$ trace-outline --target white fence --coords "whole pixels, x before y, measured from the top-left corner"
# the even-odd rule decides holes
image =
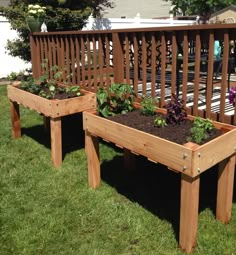
[[[167,19],[140,19],[138,13],[135,18],[107,18],[95,19],[91,17],[90,16],[86,25],[83,29],[84,30],[96,30],[117,29],[134,28],[153,27],[159,27],[172,26],[191,25],[196,24],[196,20],[175,20],[171,18]]]
[[[6,77],[12,72],[17,72],[17,73],[31,67],[31,63],[25,63],[24,61],[17,57],[13,57],[9,55],[6,51],[6,44],[8,39],[11,40],[17,38],[17,33],[16,31],[11,29],[9,22],[5,19],[5,17],[0,16],[0,29],[1,33],[0,40],[0,57],[1,63],[0,74],[0,78]]]

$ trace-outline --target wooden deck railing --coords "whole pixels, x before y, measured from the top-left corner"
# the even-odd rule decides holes
[[[227,80],[232,79],[231,74],[234,70],[234,53],[230,46],[232,41],[236,41],[236,24],[222,24],[220,25],[204,25],[152,28],[117,30],[39,33],[34,33],[30,35],[33,73],[35,77],[39,77],[42,72],[41,64],[46,58],[48,62],[48,70],[53,74],[49,67],[57,65],[63,72],[63,79],[69,78],[73,83],[80,84],[83,88],[93,91],[97,91],[98,87],[107,86],[114,82],[131,83],[139,97],[148,93],[153,97],[159,97],[159,106],[164,107],[166,101],[170,99],[171,93],[179,94],[188,109],[188,113],[236,125],[235,108],[227,102],[228,86],[233,84]],[[222,49],[221,57],[214,57],[214,43],[217,39],[221,42]],[[215,79],[216,70],[219,78]],[[69,77],[70,72],[74,75]]]

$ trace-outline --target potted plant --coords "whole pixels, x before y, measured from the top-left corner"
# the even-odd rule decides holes
[[[181,192],[179,245],[183,251],[191,252],[197,243],[196,237],[197,233],[200,175],[219,162],[219,174],[216,213],[216,218],[225,223],[230,220],[231,215],[234,178],[235,156],[236,134],[236,127],[206,119],[196,118],[186,113],[182,106],[181,100],[175,97],[167,104],[166,109],[156,108],[156,117],[153,113],[152,109],[149,104],[150,100],[140,104],[134,102],[134,109],[145,107],[142,114],[136,115],[136,119],[143,117],[142,126],[153,125],[160,132],[164,131],[173,123],[173,132],[179,136],[184,130],[185,120],[195,123],[190,128],[190,141],[187,140],[184,144],[179,144],[168,139],[150,133],[137,128],[136,124],[132,127],[124,123],[131,121],[129,116],[136,111],[130,113],[122,114],[105,118],[99,115],[100,102],[98,100],[98,111],[93,110],[83,112],[83,125],[85,132],[86,150],[88,161],[88,180],[91,187],[96,188],[100,183],[100,172],[99,149],[98,143],[100,138],[113,143],[119,147],[124,148],[125,165],[128,165],[133,162],[133,155],[141,155],[154,162],[167,166],[167,169],[181,174]],[[210,133],[212,129],[219,131],[219,135],[203,144],[201,143]],[[108,109],[112,110],[109,94],[103,95],[102,106],[106,104]],[[151,113],[153,119],[152,123],[147,120],[146,115],[147,111]],[[196,143],[195,139],[201,142]],[[200,140],[198,134],[201,133]]]
[[[59,167],[62,162],[62,150],[61,127],[61,118],[64,116],[81,112],[85,110],[96,108],[96,96],[94,93],[81,89],[78,85],[72,84],[67,81],[63,82],[62,73],[56,66],[52,68],[55,73],[53,78],[49,78],[49,74],[45,72],[39,79],[33,79],[31,78],[26,81],[13,83],[7,87],[8,97],[10,99],[11,107],[12,132],[13,138],[19,138],[21,135],[19,104],[36,111],[44,116],[45,124],[47,123],[46,120],[50,119],[52,160],[54,167]],[[41,66],[45,67],[45,63]]]
[[[41,7],[41,6],[37,4],[35,5],[32,4],[28,5],[28,8],[26,16],[26,21],[28,25],[30,31],[33,32],[41,32],[41,27],[44,21],[45,15],[46,17],[46,13],[45,11],[46,7]]]

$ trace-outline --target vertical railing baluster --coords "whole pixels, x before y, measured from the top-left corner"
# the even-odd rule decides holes
[[[146,40],[145,33],[141,33],[142,47],[141,61],[142,65],[141,63],[142,71],[142,95],[146,95],[147,91],[147,85],[146,87],[147,77],[147,45]]]
[[[157,56],[156,49],[156,41],[155,34],[153,33],[151,33],[151,40],[150,38],[151,42],[151,94],[152,98],[155,98],[156,96],[156,64],[157,66],[156,57]]]
[[[75,44],[74,36],[72,35],[70,35],[70,51],[71,67],[70,74],[72,75],[71,80],[74,85],[76,83],[75,70],[75,46],[74,42]]]
[[[206,97],[206,117],[209,118],[210,118],[211,112],[211,103],[212,93],[213,77],[214,59],[214,31],[210,31],[209,36],[209,44],[208,61],[207,79]]]
[[[201,55],[201,38],[199,32],[196,33],[195,42],[196,40],[195,47],[195,59],[194,76],[194,95],[193,102],[194,100],[193,109],[193,114],[197,116],[198,114],[198,109],[199,93],[200,77],[200,73]],[[186,64],[185,62],[184,64]]]
[[[178,59],[177,61],[178,69],[177,67],[179,73],[176,75],[180,76],[180,67],[181,63],[183,67],[182,73],[183,77],[182,84],[182,99],[186,107],[187,98],[188,80],[188,74],[189,70],[188,65],[189,47],[189,44],[188,35],[187,31],[184,31],[183,38],[183,56],[178,55],[177,58]],[[180,82],[178,81],[177,81],[179,86],[180,86]],[[181,57],[184,60],[182,61],[181,62]],[[181,54],[180,52],[179,54]]]
[[[165,104],[165,95],[166,77],[166,49],[167,45],[166,34],[163,32],[161,32],[161,39],[160,43],[161,43],[160,47],[161,55],[160,54],[161,60],[161,71],[160,69],[161,74],[161,78],[160,87],[161,91],[160,96],[160,107],[163,107]],[[157,75],[159,72],[159,70],[157,70]],[[155,63],[158,64],[159,66],[159,63]]]

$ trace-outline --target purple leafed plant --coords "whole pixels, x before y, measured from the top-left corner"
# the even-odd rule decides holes
[[[171,101],[166,104],[167,113],[166,118],[166,122],[169,124],[179,124],[183,121],[186,120],[187,116],[186,109],[185,109],[183,104],[183,100],[180,100],[176,95],[172,94],[172,98]]]
[[[235,105],[235,100],[236,92],[236,88],[230,88],[229,94],[228,98],[230,103],[231,104]]]

